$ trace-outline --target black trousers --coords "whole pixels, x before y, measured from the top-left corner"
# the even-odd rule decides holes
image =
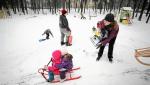
[[[60,77],[61,79],[65,79],[66,78],[66,74],[67,70],[63,71],[60,71]]]
[[[109,43],[108,52],[108,58],[113,58],[113,51],[114,45],[116,38],[116,37],[112,39],[111,39]],[[103,53],[105,46],[101,46],[98,53],[98,58],[102,58],[100,57],[104,54]]]

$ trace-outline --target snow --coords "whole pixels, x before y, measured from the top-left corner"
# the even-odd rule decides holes
[[[75,67],[81,66],[80,70],[74,72],[74,75],[82,75],[81,79],[54,84],[57,85],[93,85],[149,85],[150,81],[150,67],[141,64],[137,62],[134,56],[135,49],[139,48],[148,47],[150,46],[150,23],[146,24],[145,21],[147,19],[143,19],[143,21],[139,21],[135,18],[132,25],[126,25],[119,23],[120,29],[117,39],[115,43],[114,52],[114,62],[110,64],[107,57],[108,47],[105,48],[104,53],[100,61],[96,62],[96,59],[98,51],[91,42],[90,39],[92,28],[94,25],[96,28],[96,22],[104,18],[105,14],[103,15],[98,15],[97,17],[93,17],[89,21],[88,13],[85,15],[87,19],[82,21],[79,17],[79,14],[72,12],[67,15],[68,21],[69,21],[69,25],[72,31],[73,41],[73,45],[70,47],[65,47],[60,45],[60,33],[58,23],[59,15],[55,15],[47,14],[46,15],[40,14],[38,15],[34,14],[24,15],[18,16],[20,15],[15,15],[10,18],[6,19],[1,19],[0,22],[0,85],[49,85],[49,83],[45,81],[43,77],[36,71],[40,68],[47,64],[51,57],[52,52],[57,49],[63,49],[69,52],[74,56],[73,60]],[[40,43],[38,40],[46,36],[41,36],[44,31],[44,30],[50,28],[55,38],[49,37],[51,38]],[[145,62],[149,62],[150,60],[148,57]]]

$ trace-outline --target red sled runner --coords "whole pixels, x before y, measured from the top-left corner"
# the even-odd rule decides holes
[[[69,74],[68,79],[67,77],[64,81],[74,80],[77,79],[81,78],[81,76],[72,77],[72,73],[76,70],[79,70],[81,68],[79,67],[75,68],[74,68],[68,71],[67,73]],[[38,68],[38,73],[40,73],[46,81],[48,80],[47,75],[48,77],[48,71],[46,69],[42,68],[40,68],[39,70]],[[62,82],[59,80],[53,79],[55,80],[51,81],[51,83],[53,83]],[[56,74],[54,75],[58,75],[60,74]]]

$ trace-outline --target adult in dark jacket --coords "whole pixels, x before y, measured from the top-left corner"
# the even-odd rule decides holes
[[[59,24],[61,35],[61,45],[67,44],[65,45],[69,46],[68,39],[68,38],[71,33],[71,31],[69,27],[68,21],[66,17],[66,15],[67,11],[64,9],[60,11],[62,12],[60,13],[62,13],[59,18]],[[64,42],[64,39],[66,35],[66,42]]]
[[[103,20],[98,22],[97,25],[97,26],[101,31],[103,35],[107,35],[107,37],[102,38],[102,40],[98,43],[98,47],[100,47],[98,54],[98,57],[96,59],[98,62],[99,60],[103,54],[104,49],[107,43],[109,43],[108,50],[108,58],[111,63],[113,60],[113,50],[115,41],[119,30],[119,27],[117,23],[114,19],[114,15],[110,13],[108,14],[107,14]]]

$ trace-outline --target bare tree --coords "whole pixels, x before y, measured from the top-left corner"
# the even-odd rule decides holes
[[[24,1],[22,0],[20,0],[20,6],[24,15],[25,15]]]
[[[137,0],[133,0],[134,4],[133,9],[132,20],[134,17],[134,16],[137,4]]]
[[[138,3],[138,5],[136,11],[136,16],[134,17],[137,17],[139,10],[139,9],[141,5],[141,2],[144,0],[139,0]]]
[[[68,2],[68,7],[67,8],[69,9],[69,13],[70,11],[71,4],[70,6],[71,2],[72,1],[68,0],[67,4]]]
[[[141,21],[142,16],[145,9],[147,0],[144,0],[141,12],[138,20]]]
[[[147,17],[150,11],[150,1],[147,9],[146,15]]]
[[[17,0],[10,0],[11,7],[13,10],[14,14],[18,13],[16,12],[15,1]]]
[[[44,13],[44,0],[41,0],[41,5],[43,15]]]
[[[27,3],[27,2],[28,1],[24,0],[24,4],[27,15],[28,14]]]
[[[83,0],[81,0],[80,3],[81,15],[83,11]]]
[[[120,10],[122,6],[123,0],[121,0],[121,1],[119,5],[119,12],[120,14]]]
[[[101,14],[103,7],[103,0],[99,0],[98,5],[98,6],[100,13]]]
[[[103,14],[105,14],[105,12],[107,9],[107,0],[104,0],[104,9]]]
[[[73,8],[75,8],[75,12],[76,12],[77,6],[77,0],[74,0],[75,7]]]
[[[85,9],[87,5],[87,0],[84,0],[84,12],[85,14]]]
[[[114,0],[110,0],[109,5],[110,13],[113,9],[114,7]]]
[[[149,15],[147,19],[146,23],[148,23],[150,16],[150,12]]]

